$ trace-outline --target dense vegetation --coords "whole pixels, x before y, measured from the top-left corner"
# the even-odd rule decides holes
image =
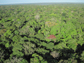
[[[0,6],[0,63],[84,63],[84,4],[59,4],[55,5],[8,5]]]

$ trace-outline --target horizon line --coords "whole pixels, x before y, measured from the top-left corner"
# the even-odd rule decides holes
[[[50,3],[48,4],[59,3],[63,3],[67,4],[68,3],[72,4],[79,3],[83,3],[84,5],[84,2],[36,2],[34,3],[10,3],[6,4],[0,3],[0,5],[10,5],[21,4],[47,4]]]

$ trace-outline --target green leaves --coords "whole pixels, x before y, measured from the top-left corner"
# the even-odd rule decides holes
[[[5,36],[9,37],[12,33],[10,30],[8,30],[4,33],[4,37]]]
[[[38,33],[41,33],[41,30],[39,30]]]
[[[5,46],[6,47],[8,48],[9,47],[9,43],[6,43]]]
[[[35,50],[39,53],[44,54],[49,52],[49,51],[43,48],[38,48]]]
[[[36,63],[42,62],[40,63],[46,63],[48,62],[44,60],[43,57],[35,53],[31,55],[35,58],[33,58],[29,61],[31,61],[31,63],[37,62]]]
[[[30,59],[32,60],[29,60],[33,63],[36,62],[34,63],[39,63],[40,61],[39,60],[40,58],[40,60],[44,59],[42,57],[35,53],[31,56],[35,57]],[[39,59],[38,58],[39,57]]]
[[[84,51],[83,51],[80,58],[83,62],[84,60]]]
[[[40,39],[43,40],[44,38],[43,34],[39,33],[34,36]]]
[[[16,30],[15,33],[16,35],[20,33]]]
[[[54,49],[59,49],[68,48],[66,45],[66,43],[62,43],[64,42],[60,43],[54,46]]]
[[[42,47],[43,46],[46,46],[48,44],[44,42],[41,42]]]
[[[1,23],[3,23],[7,20],[4,19],[3,18],[0,22]]]
[[[28,55],[34,53],[34,52],[36,49],[36,48],[35,44],[34,44],[30,42],[27,42],[23,44],[24,50],[25,55]]]
[[[13,46],[13,50],[12,48],[13,54],[11,54],[11,56],[16,55],[18,56],[16,57],[22,57],[24,54],[21,52],[23,48],[22,45],[21,45],[18,43],[14,43]]]
[[[54,43],[48,43],[46,46],[47,49],[53,49],[54,47]]]
[[[0,63],[14,63],[12,62],[19,63],[54,63],[77,63],[77,59],[80,59],[81,62],[84,61],[84,57],[83,48],[82,46],[84,45],[84,32],[83,34],[84,28],[84,20],[83,16],[84,12],[83,10],[84,8],[82,6],[78,7],[79,5],[77,3],[76,5],[77,7],[71,6],[70,4],[70,8],[68,5],[64,4],[62,5],[58,4],[56,5],[43,5],[41,6],[37,5],[33,6],[29,5],[24,5],[6,6],[0,6],[0,52],[1,58]],[[55,57],[59,54],[55,52],[52,52],[50,56],[50,52],[54,50],[58,50],[61,52],[58,52],[63,54],[60,56],[61,62],[58,57],[58,59]],[[53,36],[49,37],[50,35],[54,35],[56,38],[52,39],[50,38]],[[77,50],[82,48],[82,50],[78,51]],[[62,59],[64,58],[67,58],[67,60]],[[20,57],[22,57],[26,57],[23,59]],[[26,55],[27,56],[29,57],[27,59]],[[75,11],[73,10],[74,8],[75,10]],[[74,51],[74,52],[71,51],[75,50]],[[10,58],[5,58],[8,57]],[[57,59],[52,59],[55,58]],[[83,4],[80,5],[83,5],[84,6]],[[74,57],[75,59],[73,59]],[[29,60],[30,58],[30,62]],[[64,5],[66,6],[63,6]],[[13,58],[14,57],[16,58]]]
[[[20,63],[29,63],[27,60],[23,59]]]
[[[22,57],[24,54],[21,52],[16,50],[16,53],[14,50],[12,55],[17,55],[17,57]]]
[[[65,17],[66,15],[66,13],[62,13],[62,16]]]
[[[74,49],[72,50],[76,51],[77,45],[77,40],[75,39],[71,39],[73,40],[69,40],[67,45],[68,47]]]
[[[55,35],[56,33],[56,29],[57,31],[56,26],[54,26],[54,28],[53,26],[50,32],[50,34],[51,34]]]
[[[19,42],[21,38],[19,35],[14,36],[12,39],[14,42]]]

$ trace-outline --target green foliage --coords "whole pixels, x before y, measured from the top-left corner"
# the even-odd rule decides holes
[[[54,49],[59,49],[68,48],[66,45],[66,43],[62,43],[64,42],[57,44],[59,45],[54,46]]]
[[[44,54],[49,52],[50,51],[43,49],[45,48],[38,48],[35,50],[39,53]]]
[[[39,30],[38,33],[41,33],[41,30]]]
[[[20,30],[19,28],[19,33],[20,35],[24,35],[29,33],[29,27],[30,26],[27,25],[23,26]]]
[[[5,19],[2,19],[0,22],[0,23],[4,23],[5,21]]]
[[[47,49],[53,49],[54,47],[54,43],[48,43],[46,46]]]
[[[47,61],[43,60],[42,59],[41,63],[49,63]]]
[[[44,35],[46,38],[49,34],[49,31],[44,31]]]
[[[39,57],[39,60],[42,60],[43,58],[37,54],[35,53],[31,55],[34,57]]]
[[[20,33],[16,30],[15,33],[16,35]]]
[[[5,60],[4,63],[28,63],[27,60],[26,60],[22,58],[13,57],[13,58]]]
[[[9,30],[7,30],[4,34],[4,36],[9,37],[11,38],[13,35],[11,31]]]
[[[76,39],[73,39],[68,41],[68,46],[67,44],[68,47],[74,49],[72,50],[76,51],[77,45]]]
[[[13,57],[11,56],[16,55],[17,57],[21,57],[25,54],[22,53],[23,46],[17,42],[13,44],[13,50],[12,48],[13,53],[9,56]]]
[[[19,42],[21,38],[19,35],[15,35],[17,36],[13,36],[12,40],[15,42]]]
[[[72,58],[73,59],[69,58],[68,60],[61,60],[57,63],[62,63],[60,62],[65,63],[77,63],[77,60],[76,60]]]
[[[5,52],[1,50],[1,47],[0,49],[0,63],[4,61],[4,59],[3,59],[5,55],[4,53]]]
[[[47,43],[48,42],[52,41],[50,39],[46,39]]]
[[[7,49],[9,47],[9,43],[6,43],[5,46]]]
[[[35,53],[31,56],[35,57],[31,59],[31,63],[35,62],[38,63],[41,61],[41,63],[44,63],[42,62],[47,63],[47,61],[43,60],[43,57]],[[39,59],[38,60],[38,58],[39,58]]]
[[[44,42],[41,42],[42,47],[43,46],[46,46],[48,44]]]
[[[76,63],[78,62],[77,59],[80,59],[80,63],[84,61],[83,57],[84,55],[83,50],[84,48],[82,47],[84,44],[84,17],[84,13],[83,8],[84,10],[84,4],[73,4],[75,5],[69,4],[57,4],[55,5],[16,5],[0,6],[0,63],[33,63]],[[60,54],[61,53],[63,54],[60,56],[60,60],[59,57],[57,60],[56,56],[59,54],[55,52],[50,55],[46,55],[49,54],[50,54],[51,51],[55,51],[53,50],[58,50]],[[51,35],[53,35],[57,38],[53,39],[49,39],[47,38]],[[30,62],[29,61],[29,60],[26,56],[30,57]],[[81,49],[81,50],[77,52],[78,48]],[[64,58],[68,58],[66,60],[62,59]],[[32,56],[32,57],[29,56],[33,55]],[[81,45],[80,47],[78,46]],[[74,51],[73,53],[71,52]],[[63,52],[64,51],[66,52]],[[26,59],[23,59],[24,58]]]
[[[62,16],[65,17],[66,15],[66,13],[62,13]]]
[[[34,35],[35,31],[33,28],[29,28],[29,33],[32,37]]]
[[[29,63],[27,60],[23,59],[20,63]]]
[[[55,25],[51,30],[50,33],[54,35],[56,34],[56,31],[57,29]]]
[[[24,50],[25,55],[28,55],[34,53],[35,49],[36,50],[35,46],[36,48],[35,44],[31,43],[32,42],[27,42],[23,44]]]
[[[2,35],[3,36],[6,31],[6,29],[0,29],[0,35]]]
[[[84,60],[84,51],[83,51],[80,58],[83,62]]]
[[[42,40],[44,39],[44,35],[40,33],[39,33],[34,36]]]

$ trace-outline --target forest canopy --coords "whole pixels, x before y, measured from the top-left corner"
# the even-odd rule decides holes
[[[84,61],[84,4],[52,4],[50,5],[4,5],[0,6],[0,63],[83,63]]]

